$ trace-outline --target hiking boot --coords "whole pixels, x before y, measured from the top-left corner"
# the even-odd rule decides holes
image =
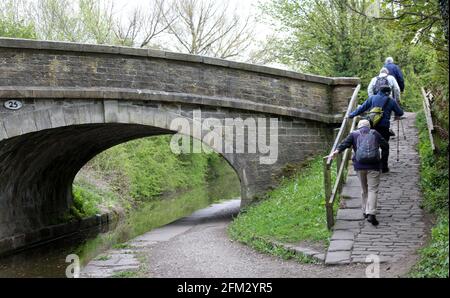
[[[371,223],[372,225],[377,226],[379,223],[376,218],[375,215],[373,215],[369,214],[367,220],[367,221]]]
[[[366,220],[368,218],[368,214],[364,213],[363,212],[363,216]]]

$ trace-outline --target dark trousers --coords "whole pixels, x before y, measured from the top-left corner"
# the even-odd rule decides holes
[[[374,128],[376,129],[375,130],[380,133],[383,138],[388,142],[389,142],[390,136],[389,128],[387,127],[382,127],[378,126]],[[382,156],[381,160],[382,168],[384,169],[388,168],[388,162],[389,154],[389,150],[382,150]]]

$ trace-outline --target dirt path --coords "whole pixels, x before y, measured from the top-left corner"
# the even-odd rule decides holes
[[[106,277],[116,274],[121,271],[138,270],[139,276],[152,277],[214,277],[218,278],[237,277],[264,278],[289,277],[365,277],[366,265],[360,264],[331,266],[308,264],[301,264],[292,260],[287,261],[268,255],[259,253],[244,245],[232,241],[227,237],[226,229],[232,218],[239,212],[239,200],[234,200],[212,206],[196,212],[190,216],[163,227],[147,233],[129,242],[130,248],[122,250],[112,250],[106,253],[110,259],[103,261],[98,260],[90,262],[82,271],[82,277]],[[388,264],[381,264],[380,271],[380,277],[392,277],[403,275],[414,262],[414,257],[400,263]]]

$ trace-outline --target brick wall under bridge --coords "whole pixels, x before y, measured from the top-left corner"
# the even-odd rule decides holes
[[[224,125],[224,118],[262,118],[268,127],[270,118],[278,118],[278,158],[270,163],[261,163],[261,153],[222,153],[224,157],[235,170],[241,181],[242,204],[246,205],[276,184],[277,178],[288,164],[301,163],[307,157],[327,148],[332,139],[332,131],[340,122],[354,88],[360,81],[356,78],[329,78],[206,57],[144,49],[0,38],[0,252],[25,245],[50,236],[46,228],[53,220],[66,212],[72,203],[72,183],[76,174],[91,158],[110,147],[133,139],[177,132],[171,125],[173,119],[186,119],[193,127],[194,111],[201,111],[202,118],[216,118]],[[23,106],[17,110],[7,109],[3,104],[9,100],[19,100]]]

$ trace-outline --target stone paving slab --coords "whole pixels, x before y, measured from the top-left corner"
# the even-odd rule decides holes
[[[344,199],[342,200],[344,205],[346,209],[356,209],[361,210],[361,200],[360,198],[354,199]]]
[[[420,179],[419,168],[419,156],[417,151],[418,133],[415,124],[415,113],[406,113],[407,119],[403,120],[405,129],[406,141],[400,129],[400,154],[399,159],[397,163],[396,139],[390,139],[390,151],[389,164],[391,171],[381,175],[377,211],[377,218],[381,224],[376,227],[363,219],[360,208],[361,200],[361,192],[358,180],[352,168],[341,194],[341,205],[337,215],[334,230],[326,256],[325,264],[340,264],[373,262],[374,255],[378,258],[380,262],[395,262],[409,255],[413,254],[425,243],[426,233],[426,227],[421,207],[422,195],[419,186]],[[392,121],[392,125],[395,129],[398,122]]]
[[[363,219],[363,215],[361,209],[350,209],[346,208],[348,209],[342,209],[338,210],[336,217],[337,220],[357,221]]]

